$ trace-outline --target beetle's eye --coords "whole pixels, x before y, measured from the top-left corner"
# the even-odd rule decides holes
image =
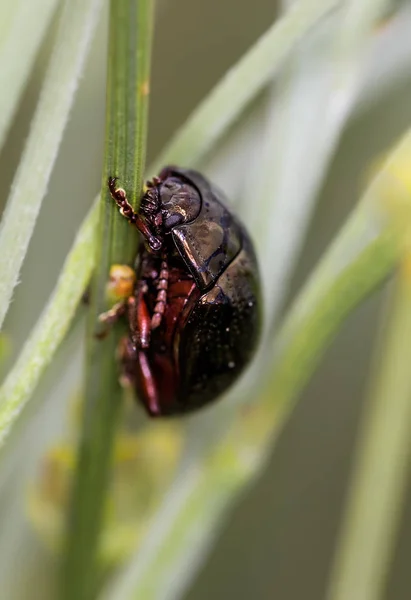
[[[184,221],[184,217],[182,214],[178,213],[174,213],[164,217],[163,223],[166,230],[170,230],[171,229],[177,225],[183,223]]]

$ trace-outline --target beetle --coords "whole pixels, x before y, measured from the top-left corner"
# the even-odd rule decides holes
[[[261,325],[260,280],[256,257],[251,240],[244,226],[227,206],[221,193],[198,172],[169,165],[148,183],[137,213],[129,204],[125,190],[116,186],[117,178],[110,178],[108,182],[110,193],[125,218],[141,232],[144,241],[140,246],[135,267],[136,278],[130,288],[130,295],[101,316],[101,321],[111,323],[124,314],[128,323],[128,335],[121,340],[118,352],[122,370],[122,380],[133,386],[150,416],[176,415],[196,410],[217,398],[235,381],[255,353]],[[122,277],[117,265],[115,278]],[[126,279],[130,283],[130,274],[127,270]]]

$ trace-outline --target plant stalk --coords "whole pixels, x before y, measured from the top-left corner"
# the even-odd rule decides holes
[[[111,0],[110,10],[106,126],[106,148],[100,209],[99,239],[97,246],[96,270],[91,292],[91,305],[88,326],[84,415],[70,509],[60,597],[64,600],[89,600],[96,595],[99,575],[98,555],[99,535],[102,528],[114,438],[121,405],[121,392],[118,381],[120,371],[114,355],[123,329],[116,325],[102,342],[96,338],[98,315],[107,309],[106,290],[110,266],[114,263],[133,264],[139,236],[119,213],[108,192],[107,181],[109,177],[118,177],[120,185],[127,190],[129,200],[136,206],[142,192],[146,150],[149,79],[153,4],[151,0]]]

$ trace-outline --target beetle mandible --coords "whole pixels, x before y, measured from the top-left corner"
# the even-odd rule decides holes
[[[125,314],[129,327],[129,335],[121,340],[119,351],[123,379],[133,386],[149,414],[155,416],[182,414],[202,407],[222,394],[238,377],[252,357],[257,345],[261,322],[261,309],[259,273],[253,245],[244,226],[225,204],[222,195],[198,172],[171,166],[163,169],[159,175],[148,182],[137,213],[129,203],[124,189],[116,187],[116,178],[110,178],[108,183],[111,195],[120,209],[121,214],[142,233],[144,240],[139,251],[135,268],[136,279],[131,288],[129,297],[101,316],[103,322],[110,323]],[[124,278],[130,286],[130,267]],[[114,277],[121,275],[117,264]]]

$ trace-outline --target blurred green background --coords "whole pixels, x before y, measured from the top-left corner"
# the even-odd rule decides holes
[[[365,302],[350,318],[329,351],[282,434],[274,455],[261,479],[240,499],[224,524],[220,539],[186,596],[187,600],[250,599],[317,600],[323,597],[345,494],[359,414],[369,373],[369,363],[377,331],[377,318],[385,291]],[[13,333],[11,353],[4,367],[13,360],[49,296],[81,220],[99,189],[103,156],[106,42],[107,14],[100,22],[35,232],[4,331]],[[156,13],[149,137],[149,161],[225,71],[268,28],[278,7],[266,0],[251,3],[237,0],[158,0]],[[36,392],[36,398],[47,398],[34,418],[30,419],[32,408],[27,409],[18,444],[4,459],[0,495],[0,578],[6,600],[50,597],[53,560],[26,523],[24,499],[28,483],[34,479],[43,450],[64,429],[66,396],[81,360],[81,331],[74,331]],[[365,110],[356,113],[346,127],[319,197],[318,205],[292,285],[291,296],[295,293],[357,200],[373,160],[386,151],[411,122],[411,76],[400,79]],[[0,158],[1,202],[5,202],[35,107],[52,39],[51,33],[42,49]],[[407,510],[386,599],[404,600],[409,598],[408,560],[411,550],[411,513]],[[258,111],[258,101],[249,112]],[[234,190],[224,189],[231,196]]]

